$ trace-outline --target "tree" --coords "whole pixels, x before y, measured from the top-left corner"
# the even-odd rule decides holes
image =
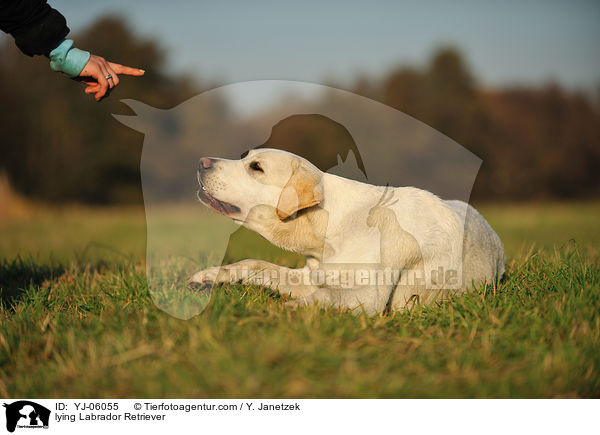
[[[78,46],[112,60],[144,68],[147,72],[143,78],[124,78],[109,98],[98,104],[83,94],[80,84],[51,73],[46,58],[26,58],[8,40],[0,49],[0,110],[4,115],[0,148],[2,155],[0,170],[5,170],[17,190],[31,197],[48,201],[119,202],[140,201],[139,164],[143,136],[117,122],[111,115],[126,110],[119,100],[123,98],[141,99],[148,104],[159,107],[168,107],[179,103],[197,92],[197,85],[187,77],[170,75],[165,70],[165,52],[154,40],[138,38],[123,19],[115,17],[104,17],[74,37]]]

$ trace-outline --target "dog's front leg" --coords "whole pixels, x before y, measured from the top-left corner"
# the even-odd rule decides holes
[[[284,267],[260,260],[244,260],[239,262],[227,265],[208,268],[200,271],[193,275],[189,282],[191,287],[198,288],[208,287],[215,283],[240,283],[265,286],[273,288],[283,294],[296,298],[307,297],[318,289],[310,283],[310,271],[307,267],[298,269]]]

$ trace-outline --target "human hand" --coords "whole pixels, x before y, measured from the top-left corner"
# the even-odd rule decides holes
[[[75,79],[87,85],[84,91],[87,94],[95,94],[95,100],[99,101],[106,96],[108,91],[118,85],[120,80],[118,75],[121,74],[136,76],[143,76],[145,72],[144,70],[121,65],[116,63],[109,62],[99,56],[91,55],[88,62],[80,73]]]

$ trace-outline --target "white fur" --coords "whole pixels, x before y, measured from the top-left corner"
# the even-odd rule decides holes
[[[242,160],[213,159],[215,166],[199,175],[199,179],[210,196],[237,206],[240,212],[227,214],[235,221],[257,232],[279,247],[307,256],[307,265],[300,269],[291,269],[257,260],[246,260],[228,266],[210,268],[196,273],[190,281],[197,283],[234,282],[242,278],[247,282],[272,286],[297,299],[296,304],[321,304],[363,310],[369,313],[381,312],[387,308],[396,309],[404,307],[410,300],[431,301],[441,294],[460,293],[485,283],[493,285],[503,276],[505,262],[503,246],[497,234],[475,209],[462,201],[444,201],[429,192],[411,187],[390,188],[370,185],[320,171],[306,160],[284,151],[265,149],[252,151]],[[303,193],[314,193],[321,203],[303,209],[301,203],[297,214],[283,220],[278,216],[279,198],[298,167],[305,170],[311,183],[304,183],[299,189],[313,188],[314,192],[298,191],[298,203]],[[365,276],[364,270],[381,277],[388,271],[401,271],[388,280],[358,279]],[[317,272],[333,278],[325,282],[313,279]],[[252,170],[249,165],[258,161],[263,172]],[[344,273],[354,278],[346,282],[338,278]],[[422,278],[410,282],[410,276]]]

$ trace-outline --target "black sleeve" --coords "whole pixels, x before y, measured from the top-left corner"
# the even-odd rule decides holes
[[[47,4],[47,0],[0,0],[0,30],[13,36],[16,44],[21,51],[29,56],[38,55],[48,55],[66,36],[69,32],[64,16]]]

